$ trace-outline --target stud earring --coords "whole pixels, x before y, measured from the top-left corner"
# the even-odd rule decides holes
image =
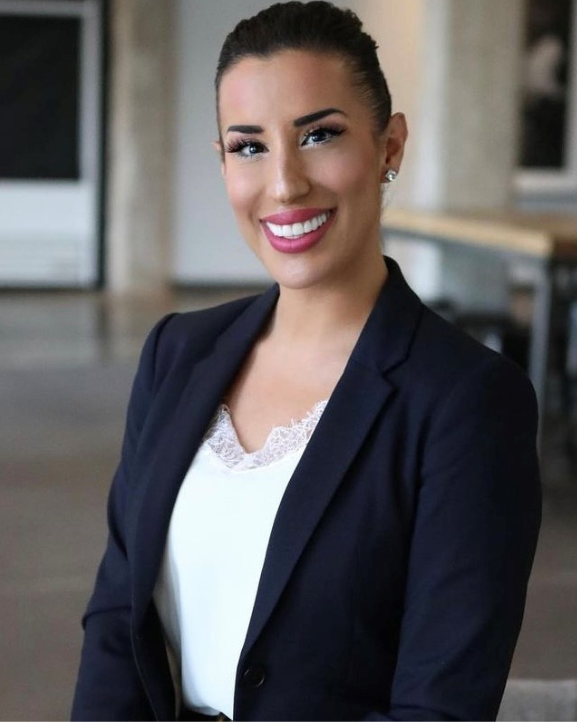
[[[396,179],[398,175],[397,171],[391,168],[392,169],[388,169],[384,175],[384,180],[387,182],[392,182]]]

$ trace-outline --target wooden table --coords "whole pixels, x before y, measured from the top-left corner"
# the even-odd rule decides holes
[[[414,238],[456,248],[473,248],[480,252],[503,256],[506,260],[521,259],[525,262],[529,261],[536,269],[536,283],[530,336],[529,375],[535,388],[540,408],[544,408],[552,319],[557,290],[556,279],[559,268],[573,269],[577,267],[577,215],[539,214],[520,211],[429,212],[404,209],[388,208],[383,215],[385,234],[392,233],[396,236]]]

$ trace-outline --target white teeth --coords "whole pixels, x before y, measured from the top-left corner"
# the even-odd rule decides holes
[[[273,234],[278,237],[289,238],[299,237],[305,234],[316,230],[328,220],[329,216],[329,212],[324,212],[319,215],[302,223],[279,225],[270,222],[266,222],[268,227]]]

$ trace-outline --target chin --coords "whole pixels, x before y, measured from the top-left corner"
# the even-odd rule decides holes
[[[265,263],[265,267],[274,280],[282,287],[293,290],[308,289],[327,283],[331,276],[337,276],[336,271],[326,267],[326,263],[321,263],[320,259],[307,257],[308,253],[297,258],[282,257],[271,263]]]
[[[252,248],[260,262],[275,282],[280,286],[291,290],[308,289],[333,284],[347,275],[347,268],[354,264],[354,257],[350,257],[334,243],[334,238],[327,243],[321,243],[309,250],[299,254],[282,253],[272,248],[266,239],[258,238]]]
[[[308,269],[300,269],[296,268],[288,269],[279,269],[278,265],[266,268],[274,281],[282,287],[295,290],[308,288],[315,285],[320,279],[318,278],[319,274],[314,274]]]

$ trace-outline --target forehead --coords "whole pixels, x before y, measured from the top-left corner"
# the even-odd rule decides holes
[[[243,59],[226,72],[221,81],[219,97],[219,108],[223,122],[264,122],[268,119],[275,120],[285,115],[292,119],[324,107],[336,107],[348,113],[367,113],[352,80],[351,72],[343,59],[330,55],[305,51],[281,51],[267,58],[249,57]]]

